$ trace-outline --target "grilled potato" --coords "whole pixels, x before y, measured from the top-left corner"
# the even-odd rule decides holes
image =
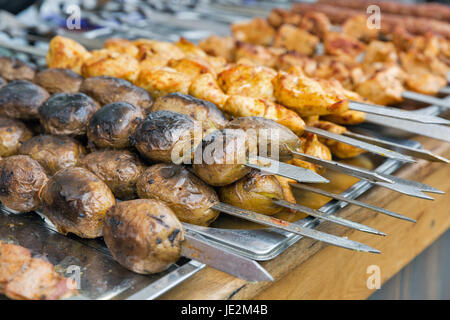
[[[165,68],[149,69],[145,69],[141,70],[136,80],[135,84],[145,89],[155,98],[166,95],[173,92],[179,92],[187,95],[191,81],[191,77],[183,73],[176,71],[175,69],[164,67]]]
[[[131,146],[129,138],[131,134],[135,131],[137,124],[145,117],[141,108],[125,102],[114,102],[106,105],[94,113],[94,114],[90,119],[87,129],[87,138],[99,148],[107,148],[107,147],[119,149],[126,148]]]
[[[0,156],[5,157],[17,154],[20,146],[26,141],[32,137],[32,132],[21,122],[17,120],[4,117],[0,117]]]
[[[49,50],[46,57],[47,66],[50,68],[58,68],[69,69],[81,75],[81,67],[85,60],[91,55],[82,45],[71,39],[59,36],[55,36],[50,42],[49,46]]]
[[[6,207],[19,212],[27,212],[38,209],[41,205],[38,194],[41,188],[46,184],[48,179],[44,170],[38,162],[27,156],[23,155],[17,155],[3,159],[0,163],[0,200]]]
[[[84,80],[79,90],[91,97],[102,105],[117,102],[127,102],[137,107],[139,107],[145,110],[149,109],[153,103],[153,98],[148,92],[141,88],[134,85],[128,81],[122,79],[106,76],[101,76],[97,77],[92,77]]]
[[[72,233],[83,238],[94,238],[102,236],[102,231],[105,214],[116,202],[114,197],[107,185],[91,172],[83,168],[77,167],[70,167],[60,171],[51,178],[41,191],[40,197],[42,201],[43,211],[45,215],[55,226],[60,233],[65,234]]]
[[[272,199],[283,199],[283,190],[279,182],[273,175],[269,175],[256,171],[252,171],[252,172],[236,182],[232,184],[219,189],[219,196],[221,201],[240,208],[253,211],[267,215],[273,215],[283,210],[283,208],[273,203]]]
[[[144,168],[143,164],[135,154],[128,151],[121,151],[108,150],[104,151],[97,151],[89,154],[81,160],[81,165],[92,172],[103,181],[104,181],[116,197],[123,200],[127,200],[136,198],[136,183]]]
[[[77,141],[67,136],[43,135],[39,135],[27,140],[19,149],[19,154],[27,155],[40,163],[50,177],[60,170],[68,167],[77,166],[86,152],[83,146]]]
[[[48,99],[49,95],[46,90],[26,80],[16,80],[10,82],[5,86],[0,89],[0,115],[6,116],[11,118],[28,119],[34,119],[38,118],[38,108]]]
[[[181,221],[196,225],[208,226],[218,217],[219,211],[210,208],[219,201],[218,197],[214,190],[181,165],[169,164],[156,164],[146,169],[143,174],[139,177],[137,184],[137,191],[140,198],[145,198],[161,200],[170,207]]]
[[[8,81],[17,80],[25,80],[32,81],[35,75],[35,67],[30,64],[13,57],[0,57],[0,77],[1,77]]]
[[[57,135],[71,135],[76,136],[86,134],[86,129],[89,121],[92,116],[100,107],[92,98],[82,93],[59,93],[51,96],[44,104],[39,107],[39,115],[41,124],[44,128],[45,132]]]
[[[105,243],[113,256],[121,265],[134,272],[142,274],[147,274],[160,272],[165,270],[179,259],[181,255],[181,246],[184,239],[184,231],[182,226],[171,209],[161,202],[156,200],[143,199],[120,202],[110,209],[107,214],[103,230]]]
[[[63,92],[70,93],[74,93],[78,92],[83,81],[83,77],[76,73],[68,69],[53,68],[49,68],[38,72],[35,76],[33,82],[47,90],[50,94]]]

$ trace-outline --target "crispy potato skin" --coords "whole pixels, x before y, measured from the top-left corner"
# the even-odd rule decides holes
[[[176,155],[182,156],[185,149],[189,151],[189,155],[184,155],[190,157],[190,151],[193,146],[194,131],[196,130],[194,119],[186,115],[163,110],[151,113],[143,120],[139,123],[130,139],[131,143],[139,152],[143,157],[156,162],[173,162],[172,152],[176,152]],[[200,136],[201,139],[201,131]]]
[[[71,39],[59,36],[54,36],[50,42],[49,46],[49,50],[46,57],[47,66],[50,68],[58,68],[69,69],[81,75],[81,67],[85,60],[91,55],[84,47],[75,41]]]
[[[68,69],[54,68],[49,68],[38,72],[35,76],[33,82],[47,90],[50,94],[63,92],[70,93],[74,93],[78,92],[82,82],[83,82],[83,77],[76,73]]]
[[[26,141],[32,137],[32,133],[22,122],[17,120],[4,117],[0,117],[0,156],[6,157],[17,154],[20,146]]]
[[[97,77],[92,77],[84,80],[79,90],[91,97],[102,105],[117,102],[127,102],[137,107],[139,107],[145,110],[149,109],[153,103],[153,97],[145,90],[132,84],[132,83],[126,80],[108,76],[99,76]]]
[[[0,200],[6,207],[19,212],[27,212],[38,209],[41,205],[38,193],[48,180],[46,173],[39,163],[27,156],[21,155],[17,155],[3,159],[0,163]]]
[[[60,170],[68,167],[77,166],[80,160],[86,152],[84,147],[77,141],[67,136],[43,135],[39,135],[27,140],[19,149],[19,154],[21,154],[29,156],[40,163],[50,177]]]
[[[139,199],[119,203],[110,209],[106,216],[103,230],[105,243],[114,257],[121,265],[134,272],[142,274],[148,274],[160,272],[165,270],[179,259],[181,255],[181,247],[184,240],[184,231],[182,226],[171,209],[162,202],[150,199]]]
[[[179,92],[187,95],[191,81],[191,77],[188,75],[177,71],[171,68],[154,68],[152,69],[143,69],[139,74],[137,78],[135,83],[146,90],[155,98],[166,95],[173,92]]]
[[[252,171],[251,173],[231,185],[223,187],[219,189],[219,196],[221,201],[243,209],[251,210],[266,215],[273,215],[283,210],[283,208],[273,203],[272,199],[283,199],[283,190],[277,179],[272,175],[265,175],[256,171]]]
[[[151,112],[162,110],[166,110],[175,112],[185,114],[202,123],[204,127],[203,130],[214,129],[221,129],[226,125],[228,121],[225,116],[213,103],[190,96],[179,93],[171,93],[171,94],[156,99],[154,105],[150,108]]]
[[[0,57],[0,77],[1,77],[8,81],[17,80],[25,80],[32,81],[34,77],[35,73],[35,67],[32,65],[22,61],[16,58],[4,57]]]
[[[161,200],[170,207],[181,221],[196,225],[208,226],[219,216],[219,211],[210,208],[219,201],[218,197],[214,190],[201,180],[181,165],[169,164],[156,164],[146,169],[143,174],[139,177],[137,184],[137,191],[140,198],[144,198]]]
[[[40,197],[42,201],[43,209],[45,215],[55,226],[60,233],[65,234],[72,233],[83,238],[94,238],[102,236],[102,231],[104,218],[108,209],[115,205],[116,201],[111,191],[106,184],[102,181],[94,174],[86,169],[78,167],[70,167],[60,171],[51,178],[41,191]]]
[[[145,116],[140,107],[136,107],[131,104],[124,102],[114,102],[106,105],[97,111],[95,113],[90,119],[87,130],[87,138],[99,148],[107,148],[107,147],[119,149],[130,147],[131,145],[129,138],[130,136],[135,130],[138,124]]]
[[[243,132],[230,129],[224,129],[222,130],[217,130],[206,136],[197,148],[195,152],[194,163],[192,166],[193,172],[204,181],[210,185],[215,186],[224,186],[233,183],[246,175],[252,170],[245,165],[248,152],[248,146],[245,141]]]
[[[92,98],[82,93],[59,93],[51,96],[44,104],[39,107],[39,115],[41,124],[46,132],[57,135],[71,135],[76,136],[86,134],[86,129],[89,121],[92,116],[100,107]]]
[[[24,80],[16,80],[10,82],[5,86],[0,89],[0,115],[12,118],[25,119],[38,119],[38,108],[50,97],[47,91],[41,87],[36,85],[31,82]]]
[[[116,197],[123,200],[127,200],[136,198],[136,183],[139,177],[144,170],[144,166],[137,156],[133,153],[126,151],[104,150],[106,151],[98,151],[90,153],[81,160],[81,165],[92,172],[103,181],[104,181]]]

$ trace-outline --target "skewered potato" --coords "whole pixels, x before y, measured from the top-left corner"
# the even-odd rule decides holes
[[[49,68],[38,72],[35,76],[33,82],[47,90],[50,94],[63,92],[70,93],[74,93],[78,92],[82,82],[83,82],[83,77],[76,73],[68,69],[53,68]]]
[[[182,226],[171,209],[163,203],[157,200],[145,199],[138,199],[119,203],[110,209],[106,216],[103,230],[105,242],[115,260],[128,269],[141,274],[157,273],[165,270],[179,259],[181,255],[181,246],[184,239],[184,231]]]
[[[34,77],[35,73],[35,68],[34,66],[16,58],[12,57],[0,57],[0,77],[1,77],[8,81],[17,80],[27,80],[32,81]]]
[[[218,216],[219,212],[211,208],[215,204],[219,201],[218,197],[214,190],[181,165],[169,164],[156,164],[146,169],[143,174],[139,177],[137,184],[137,191],[140,198],[145,198],[161,200],[170,207],[181,221],[196,225],[207,226],[211,224]]]
[[[81,160],[81,165],[92,172],[103,181],[104,181],[117,198],[125,200],[136,198],[136,183],[138,178],[144,169],[144,166],[135,154],[128,151],[121,151],[107,150],[105,151],[97,151],[89,154]]]
[[[155,98],[166,95],[173,92],[179,92],[187,95],[191,81],[191,77],[183,73],[176,71],[175,69],[164,67],[165,68],[151,69],[143,69],[139,74],[136,80],[135,84],[145,89]]]
[[[75,166],[79,164],[81,158],[86,152],[83,146],[77,141],[67,136],[43,135],[39,135],[27,140],[19,149],[19,154],[27,155],[39,162],[49,175],[50,177],[58,171],[65,168]]]
[[[92,98],[82,93],[59,93],[51,96],[44,104],[39,107],[39,115],[41,124],[47,133],[58,135],[74,135],[74,136],[86,134],[86,128],[91,117],[100,107]]]
[[[244,165],[247,162],[248,148],[243,131],[239,132],[239,130],[227,129],[217,130],[206,136],[195,151],[194,163],[192,166],[194,173],[211,186],[224,186],[235,182],[249,173],[251,169]]]
[[[94,114],[90,119],[87,130],[87,138],[99,148],[105,148],[109,147],[118,149],[130,147],[131,145],[129,139],[130,135],[134,132],[139,122],[145,117],[143,112],[140,107],[136,107],[131,104],[124,102],[114,102],[106,105],[94,113]]]
[[[219,196],[221,201],[243,209],[250,210],[267,215],[273,215],[281,211],[283,208],[273,203],[272,199],[283,199],[283,190],[279,182],[273,175],[269,175],[256,171],[252,171],[251,173],[231,185],[223,187],[219,189]]]
[[[21,122],[17,120],[4,117],[0,117],[0,156],[7,157],[12,155],[17,154],[20,146],[26,141],[32,137],[32,132]]]
[[[91,55],[82,45],[71,39],[59,36],[54,36],[49,44],[49,50],[46,57],[47,66],[50,68],[58,68],[69,69],[81,75],[81,67],[85,60]]]
[[[84,80],[79,90],[91,97],[102,105],[105,105],[111,103],[123,101],[146,110],[152,106],[153,102],[152,96],[145,90],[132,84],[132,83],[126,80],[107,76],[100,76],[96,77],[92,77]]]
[[[27,156],[23,155],[17,155],[3,159],[0,163],[0,200],[6,207],[19,212],[27,212],[35,210],[39,208],[41,204],[38,193],[47,182],[48,178],[44,170],[38,162]]]
[[[197,121],[202,122],[204,130],[215,129],[219,129],[224,127],[228,121],[224,115],[213,103],[190,96],[179,93],[172,93],[166,96],[157,98],[154,104],[150,109],[153,112],[161,110],[167,110],[188,115]]]
[[[158,162],[175,162],[175,159],[190,159],[191,155],[191,150],[194,146],[194,137],[196,129],[194,119],[186,115],[163,110],[151,113],[143,120],[138,125],[134,133],[130,138],[132,145],[136,147],[140,154],[147,159]],[[199,135],[200,139],[202,135],[200,131]]]
[[[55,226],[59,232],[63,234],[72,233],[83,238],[94,238],[102,236],[102,231],[105,214],[116,202],[114,197],[107,185],[91,172],[83,168],[75,167],[70,167],[60,171],[51,178],[41,191],[40,197],[42,201],[43,211],[45,215]]]
[[[28,119],[33,119],[38,118],[38,108],[48,99],[49,95],[46,90],[28,81],[22,80],[14,80],[9,83],[0,89],[0,114],[11,118]]]

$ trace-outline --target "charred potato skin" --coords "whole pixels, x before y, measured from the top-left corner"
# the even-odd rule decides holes
[[[245,143],[241,144],[239,141],[243,135],[235,130],[224,129],[222,130],[217,130],[206,136],[199,145],[195,151],[194,162],[192,166],[193,172],[205,182],[210,185],[215,186],[224,186],[233,183],[246,175],[252,170],[240,161],[242,156],[246,158],[248,151],[248,147]],[[242,151],[240,146],[246,147]],[[201,158],[201,161],[196,160]],[[245,161],[247,159],[241,159]],[[229,158],[227,159],[227,154]]]
[[[81,159],[86,152],[85,148],[77,141],[67,136],[43,135],[39,135],[27,140],[19,149],[19,154],[27,155],[39,162],[50,176],[54,175],[59,170],[78,165]]]
[[[48,91],[26,80],[15,80],[10,82],[5,86],[0,89],[0,115],[6,116],[11,118],[28,119],[38,119],[38,109],[49,97]]]
[[[37,161],[34,160],[27,156],[21,155],[17,155],[1,160],[0,165],[0,200],[6,207],[19,212],[27,212],[38,209],[41,204],[39,197],[39,192],[43,186],[47,183],[48,178],[44,170]]]
[[[70,135],[77,136],[86,134],[86,129],[89,121],[92,116],[100,107],[92,98],[82,93],[59,93],[51,96],[43,105],[39,107],[39,115],[41,124],[44,128],[45,132],[56,135]]]
[[[176,92],[156,99],[154,104],[151,109],[152,112],[162,110],[166,110],[175,112],[185,114],[200,122],[209,129],[222,129],[228,122],[225,116],[213,103],[193,97],[193,96],[183,94]]]
[[[0,76],[9,81],[16,80],[27,80],[32,81],[35,75],[35,67],[32,65],[15,58],[5,57],[0,57]]]
[[[272,202],[273,199],[283,199],[283,189],[274,175],[266,175],[257,171],[253,171],[243,178],[232,184],[219,189],[219,197],[221,201],[243,209],[252,210],[259,213],[267,215],[273,215],[281,211],[283,209]]]
[[[180,220],[188,223],[203,226],[208,226],[218,217],[219,212],[211,207],[219,201],[218,197],[214,190],[193,174],[181,165],[169,164],[156,164],[146,169],[144,173],[139,178],[137,184],[137,191],[140,198],[148,198],[160,200],[167,204],[175,213]]]
[[[87,132],[88,139],[100,148],[113,148],[120,149],[130,147],[130,142],[129,137],[135,130],[139,122],[145,117],[143,111],[139,108],[125,102],[114,102],[106,105],[97,111],[95,113],[91,118],[88,125]]]
[[[146,110],[150,108],[153,104],[153,97],[145,90],[132,84],[132,83],[126,80],[108,76],[99,76],[85,79],[81,85],[80,91],[88,95],[101,104],[104,105],[111,103],[123,101]]]
[[[147,274],[161,272],[165,270],[179,259],[181,255],[181,247],[184,240],[184,231],[182,226],[171,209],[161,202],[156,200],[146,199],[138,199],[119,203],[110,209],[107,214],[103,230],[105,243],[114,257],[121,265],[134,272],[142,274]]]
[[[183,114],[163,110],[154,112],[147,115],[146,118],[139,123],[130,139],[131,143],[139,152],[143,157],[156,162],[172,162],[172,153],[173,149],[184,150],[185,144],[192,145],[192,138],[194,134],[195,126],[194,119]]]
[[[74,93],[78,92],[81,85],[83,81],[83,77],[76,73],[68,69],[54,68],[50,68],[37,72],[34,78],[34,83],[44,88],[51,94],[64,92],[67,93]]]
[[[136,198],[136,184],[139,177],[144,170],[144,166],[143,165],[136,155],[128,151],[123,151],[107,150],[105,151],[97,151],[89,154],[81,160],[81,165],[93,173],[106,183],[116,197],[123,200],[128,200]]]
[[[94,238],[101,237],[104,218],[108,209],[115,205],[115,199],[111,191],[104,182],[91,172],[83,168],[77,167],[70,167],[60,171],[49,180],[42,190],[40,196],[45,216],[54,224],[59,232],[63,234],[72,233],[83,238]]]
[[[4,117],[0,117],[0,156],[5,157],[17,154],[19,149],[21,145],[33,136],[32,132],[21,122],[17,120]]]
[[[301,142],[296,134],[286,127],[272,120],[261,117],[242,117],[231,120],[226,127],[232,129],[254,130],[259,140],[261,129],[268,129],[267,142],[267,154],[273,158],[277,158],[282,161],[292,158],[292,154],[289,150],[297,150],[300,148]],[[275,150],[278,150],[278,155],[273,155],[269,152],[272,150],[272,145],[276,145]],[[273,133],[273,139],[278,139],[278,142],[271,139]]]

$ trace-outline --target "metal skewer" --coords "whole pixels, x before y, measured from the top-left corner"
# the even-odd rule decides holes
[[[450,95],[450,87],[446,86],[448,87],[443,88],[442,87],[439,91],[440,94]]]
[[[375,253],[380,253],[380,251],[358,242],[341,237],[336,236],[308,228],[302,227],[298,225],[272,217],[241,209],[235,207],[224,203],[220,203],[213,206],[213,208],[222,212],[241,218],[271,227],[279,228],[282,226],[283,230],[330,244],[348,249],[359,251]]]
[[[375,211],[389,216],[408,221],[416,223],[416,220],[383,208],[371,205],[358,200],[350,199],[341,195],[329,192],[321,189],[306,185],[302,184],[294,183],[289,184],[296,188],[305,190],[335,199],[355,205]]]
[[[418,93],[406,90],[401,94],[403,98],[412,100],[425,103],[427,104],[439,106],[439,107],[450,108],[450,101]]]

